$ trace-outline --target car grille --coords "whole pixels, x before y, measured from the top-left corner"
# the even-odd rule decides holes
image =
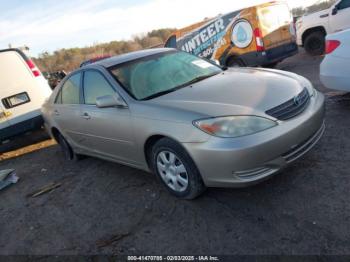
[[[309,93],[308,92],[306,88],[304,88],[304,90],[295,97],[280,105],[265,112],[266,114],[271,116],[279,120],[287,120],[292,118],[300,114],[305,110],[309,103],[310,99]]]

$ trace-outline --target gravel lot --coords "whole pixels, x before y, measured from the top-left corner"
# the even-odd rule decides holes
[[[244,254],[350,254],[350,236],[349,232],[350,218],[350,175],[349,171],[350,149],[350,116],[350,96],[339,93],[331,93],[322,86],[318,78],[320,58],[313,58],[302,53],[281,63],[277,68],[299,73],[309,78],[320,91],[327,93],[327,128],[323,139],[307,156],[298,161],[279,175],[259,185],[244,189],[210,189],[196,201],[180,201],[169,195],[151,175],[131,168],[97,159],[87,158],[78,162],[65,162],[57,145],[52,140],[46,140],[42,132],[32,133],[0,147],[0,169],[15,168],[20,179],[18,183],[0,192],[0,254],[34,254],[38,255],[67,254]],[[47,194],[34,198],[26,195],[52,182],[60,182],[61,186]]]

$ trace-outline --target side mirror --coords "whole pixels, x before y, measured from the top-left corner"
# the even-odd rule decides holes
[[[338,9],[336,5],[332,10],[332,15],[336,15],[338,13]]]
[[[126,103],[118,94],[113,94],[115,95],[108,95],[96,98],[96,106],[99,108],[118,107],[122,108],[126,108],[128,107]]]

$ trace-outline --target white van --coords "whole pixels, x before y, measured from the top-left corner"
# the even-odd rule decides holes
[[[51,90],[47,82],[33,62],[19,49],[6,49],[4,50],[0,50],[0,142],[19,134],[42,127],[43,121],[40,109],[45,100],[50,96]]]

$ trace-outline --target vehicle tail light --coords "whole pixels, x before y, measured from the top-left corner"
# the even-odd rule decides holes
[[[36,77],[37,77],[41,75],[39,70],[33,62],[32,60],[27,60],[26,62],[31,71],[35,78]]]
[[[327,40],[326,43],[326,54],[330,54],[331,53],[340,46],[341,42],[337,40]]]
[[[262,52],[266,50],[265,49],[263,41],[262,33],[260,29],[261,28],[256,28],[254,31],[254,35],[256,42],[257,50],[258,52]]]

